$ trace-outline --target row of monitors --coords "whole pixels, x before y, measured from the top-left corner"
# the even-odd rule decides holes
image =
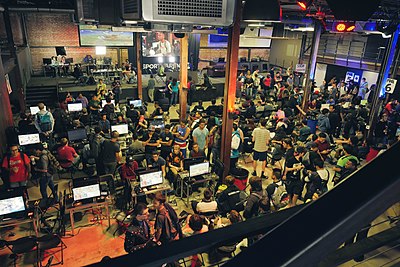
[[[69,112],[78,112],[82,111],[83,107],[82,103],[80,102],[76,102],[78,103],[69,103],[67,104],[67,108]],[[140,100],[131,100],[129,101],[129,105],[134,105],[135,108],[139,108],[142,107],[142,100],[138,99]],[[39,112],[39,107],[37,106],[34,106],[30,107],[30,112],[33,116],[34,115]],[[107,103],[106,100],[102,100],[102,104],[103,108]],[[111,100],[111,103],[115,105],[115,100]],[[46,105],[44,109],[45,111],[46,109]]]

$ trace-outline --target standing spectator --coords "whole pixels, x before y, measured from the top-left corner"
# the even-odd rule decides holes
[[[145,147],[145,154],[147,163],[148,163],[152,156],[153,151],[157,151],[157,148],[160,144],[159,137],[157,133],[155,132],[155,128],[151,128],[146,132],[148,133],[143,136],[143,139]]]
[[[112,121],[115,119],[115,107],[111,100],[112,100],[111,97],[108,96],[106,99],[106,103],[103,108],[102,113],[105,114],[106,114],[107,120]]]
[[[165,124],[164,130],[160,135],[161,153],[161,157],[165,159],[166,159],[170,152],[171,152],[173,140],[174,140],[174,137],[170,130],[172,125],[168,124],[166,126]]]
[[[99,81],[96,88],[97,88],[97,93],[96,91],[97,96],[99,96],[100,98],[100,96],[105,94],[106,92],[106,85],[103,81],[103,79],[99,79]]]
[[[82,103],[82,108],[87,108],[88,106],[88,100],[85,96],[84,97],[82,93],[79,93],[78,98],[77,96],[76,101],[77,101]]]
[[[301,194],[303,190],[303,183],[300,179],[300,172],[305,166],[301,164],[300,159],[304,156],[305,152],[304,147],[297,147],[293,157],[288,158],[285,164],[286,165],[284,175],[282,178],[285,182],[290,202],[288,206],[291,207],[296,206],[298,198]]]
[[[100,108],[101,108],[99,99],[97,95],[93,95],[91,100],[89,102],[89,107],[90,113],[94,116],[98,115],[99,113]]]
[[[204,118],[199,121],[199,127],[198,127],[194,130],[192,135],[193,137],[193,141],[199,145],[199,149],[203,150],[204,152],[207,148],[208,150],[208,138],[209,132],[207,128],[205,127],[206,125]]]
[[[217,159],[221,158],[220,157],[221,141],[221,135],[222,127],[220,126],[215,126],[211,129],[210,134],[213,138],[212,143],[212,147],[211,147],[213,163],[215,163]]]
[[[27,186],[27,182],[29,178],[31,171],[30,159],[27,155],[22,152],[19,152],[18,145],[12,145],[10,148],[10,155],[5,156],[2,163],[3,172],[2,174],[3,182],[6,188],[11,187],[9,188],[25,187]]]
[[[234,123],[233,125],[232,138],[231,144],[230,163],[230,172],[232,172],[236,169],[236,165],[238,161],[240,153],[239,148],[240,148],[241,140],[240,134],[238,130],[238,125]]]
[[[148,92],[148,96],[151,102],[154,102],[154,96],[155,84],[155,80],[152,74],[151,73],[150,78],[148,82],[147,88]]]
[[[338,138],[340,133],[341,128],[340,125],[341,122],[339,114],[336,110],[334,105],[330,105],[329,108],[329,115],[328,115],[330,127],[329,134],[334,137]],[[332,137],[331,140],[332,141],[333,141]]]
[[[193,81],[191,76],[188,77],[187,90],[188,90],[187,95],[187,102],[189,106],[191,106],[193,102],[193,96],[196,90],[196,85]]]
[[[250,195],[246,203],[246,205],[243,213],[243,217],[247,219],[252,218],[257,216],[261,213],[264,213],[268,211],[270,205],[268,200],[264,197],[262,187],[262,182],[261,178],[256,176],[252,176],[249,180],[250,187]]]
[[[114,96],[115,102],[117,104],[118,104],[120,99],[120,94],[121,96],[122,92],[121,84],[117,77],[114,77],[114,80],[112,84],[111,85],[112,89],[111,89]]]
[[[194,113],[199,112],[201,115],[204,111],[205,113],[205,108],[203,106],[203,102],[204,101],[200,100],[198,101],[198,105],[197,105],[192,109],[191,113]]]
[[[253,87],[254,83],[250,70],[248,70],[246,75],[245,77],[244,84],[244,88],[246,91],[246,96],[250,96],[251,98],[253,91]]]
[[[171,105],[175,106],[178,102],[179,83],[180,82],[176,81],[178,80],[174,78],[170,84],[169,83],[168,88],[171,93],[171,98],[170,105]]]
[[[153,201],[153,204],[157,211],[155,226],[155,233],[154,242],[161,242],[161,244],[166,244],[171,241],[178,240],[181,234],[178,220],[176,212],[166,204],[166,197],[160,193],[157,193]]]
[[[272,176],[272,183],[268,185],[266,189],[267,195],[271,202],[273,209],[276,211],[287,206],[288,202],[288,196],[287,194],[285,185],[281,178],[282,177],[280,169],[273,169]]]
[[[37,173],[38,173],[39,177],[40,190],[43,200],[48,201],[47,186],[49,186],[53,194],[55,201],[58,202],[58,193],[55,188],[55,186],[53,180],[53,175],[51,175],[49,171],[50,165],[50,161],[47,152],[44,148],[42,144],[39,144],[36,149],[35,151],[35,155],[31,155],[31,161],[35,162],[34,168]]]
[[[102,160],[104,168],[104,173],[106,174],[110,174],[114,175],[116,167],[119,162],[121,162],[121,157],[122,157],[119,143],[118,142],[119,133],[117,131],[113,131],[111,134],[111,139],[109,140],[105,140],[103,143],[102,156]]]
[[[48,136],[53,132],[55,121],[52,114],[49,111],[45,110],[45,106],[44,103],[38,103],[39,110],[40,111],[36,113],[35,118],[35,126],[39,133],[43,133],[46,136]]]
[[[267,156],[267,152],[270,139],[270,133],[268,129],[266,129],[267,121],[267,120],[263,118],[261,119],[260,120],[260,126],[253,130],[252,135],[252,141],[254,145],[253,151],[254,149],[253,158],[253,171],[252,175],[257,177],[257,161],[261,161],[262,163],[262,167],[261,178],[266,178],[265,174],[266,160]]]
[[[388,115],[385,113],[384,112],[381,116],[381,118],[376,124],[374,131],[375,143],[377,144],[381,143],[382,144],[387,144],[388,126]]]
[[[175,127],[173,132],[171,133],[175,136],[174,143],[174,144],[179,146],[182,153],[184,157],[186,157],[187,141],[188,138],[190,133],[190,129],[191,128],[187,127],[187,121],[185,120],[181,120],[179,125],[176,127]]]
[[[132,215],[133,219],[128,228],[125,234],[124,248],[127,253],[134,253],[135,251],[140,250],[147,247],[151,247],[156,244],[151,240],[150,226],[148,222],[149,216],[149,211],[146,204],[142,203],[137,203],[134,208]]]
[[[325,133],[329,133],[330,131],[330,123],[328,115],[329,111],[328,109],[323,109],[321,114],[318,116],[318,120],[317,124],[318,128],[319,131]]]

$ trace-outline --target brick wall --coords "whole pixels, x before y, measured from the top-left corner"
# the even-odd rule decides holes
[[[67,54],[66,58],[73,58],[73,63],[80,63],[85,56],[89,54],[96,58],[95,51],[95,47],[79,47],[79,41],[78,26],[73,23],[69,14],[57,14],[34,13],[30,14],[27,14],[26,19],[29,45],[31,49],[32,63],[33,70],[36,72],[40,72],[42,70],[43,58],[49,58],[56,54],[55,47],[58,46],[64,46]],[[118,55],[117,48],[107,48],[107,53],[104,57],[111,57],[113,62],[118,62]],[[124,62],[128,57],[128,49],[121,49],[121,58]]]

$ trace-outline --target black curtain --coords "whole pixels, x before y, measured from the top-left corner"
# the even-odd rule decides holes
[[[190,33],[188,42],[189,44],[189,63],[194,71],[198,70],[199,57],[200,41],[200,34],[191,34]]]

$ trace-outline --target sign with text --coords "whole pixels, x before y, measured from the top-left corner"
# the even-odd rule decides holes
[[[387,78],[385,86],[385,92],[388,93],[392,94],[394,92],[397,82],[397,80],[395,79]]]
[[[295,71],[298,72],[305,73],[306,71],[306,64],[296,64]]]

